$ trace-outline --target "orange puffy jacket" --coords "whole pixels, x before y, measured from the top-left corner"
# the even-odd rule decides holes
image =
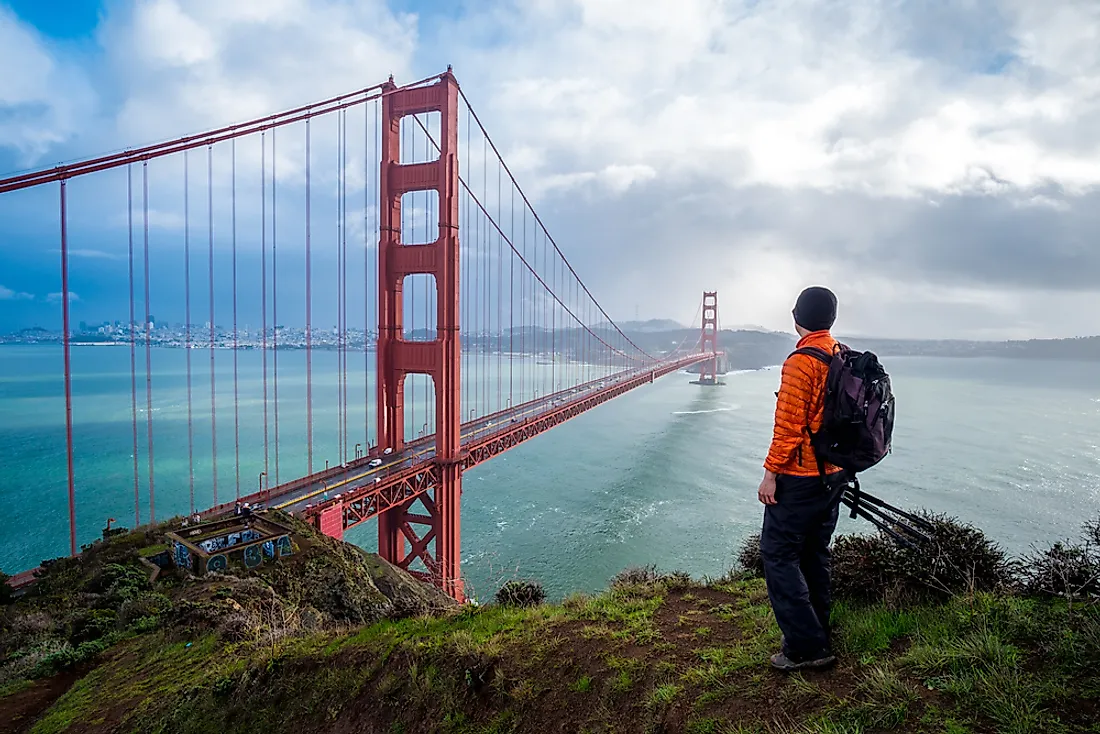
[[[819,471],[807,427],[816,432],[821,427],[824,411],[824,390],[829,367],[819,360],[805,354],[793,354],[783,363],[781,385],[778,392],[773,437],[764,468],[778,474],[797,476],[817,476]],[[813,347],[819,348],[831,354],[838,343],[828,331],[817,331],[806,335],[798,341],[796,348]],[[826,463],[826,473],[837,472],[839,468]]]

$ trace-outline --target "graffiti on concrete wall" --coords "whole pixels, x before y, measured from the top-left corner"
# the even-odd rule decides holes
[[[276,546],[278,550],[279,556],[290,556],[293,552],[291,542],[289,536],[284,535],[276,539]]]
[[[246,567],[251,568],[258,566],[262,563],[262,552],[259,544],[244,548],[244,562]]]
[[[177,541],[174,545],[174,559],[177,567],[189,570],[193,570],[193,561],[189,549],[183,544]]]
[[[262,537],[261,533],[253,529],[246,529],[246,530],[212,538],[202,541],[199,544],[206,553],[214,553],[220,550],[256,540]]]

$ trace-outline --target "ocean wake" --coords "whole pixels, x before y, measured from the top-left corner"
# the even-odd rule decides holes
[[[732,411],[741,409],[739,405],[733,405],[731,406],[704,410],[684,411],[674,411],[672,415],[687,415],[704,414],[722,412]]]

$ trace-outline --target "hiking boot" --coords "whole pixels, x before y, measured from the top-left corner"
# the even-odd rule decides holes
[[[796,661],[790,659],[783,653],[781,652],[771,656],[770,661],[773,668],[782,672],[791,672],[808,669],[817,670],[827,668],[836,662],[836,657],[829,653],[825,653],[819,658]]]

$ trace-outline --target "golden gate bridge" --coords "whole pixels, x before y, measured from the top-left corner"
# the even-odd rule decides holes
[[[376,518],[379,555],[462,598],[460,503],[463,472],[569,419],[670,373],[701,364],[700,384],[715,384],[718,365],[717,294],[703,293],[698,341],[683,340],[671,351],[651,355],[621,329],[589,291],[550,234],[449,70],[401,87],[387,82],[260,119],[0,180],[0,196],[14,197],[55,190],[61,265],[69,551],[77,554],[79,500],[95,491],[96,477],[78,472],[74,416],[70,274],[73,245],[97,230],[96,215],[124,202],[129,315],[120,340],[130,348],[130,442],[117,453],[131,452],[134,525],[156,522],[157,461],[153,353],[158,340],[151,309],[183,281],[184,326],[179,346],[185,347],[189,512],[208,517],[232,511],[240,501],[279,507],[340,539],[348,528]],[[289,349],[304,355],[305,401],[305,466],[287,466],[286,365]],[[245,410],[244,421],[263,421],[262,446],[241,446],[241,351],[261,351],[262,418]],[[323,335],[337,362],[337,385],[314,385],[313,357]],[[319,404],[336,407],[336,445],[316,446],[314,412]],[[254,308],[254,295],[239,299],[239,285],[259,286],[260,331],[241,328],[241,307]],[[218,368],[232,362],[232,385],[221,385],[221,397],[232,391],[233,419],[219,412]],[[331,332],[318,328],[313,313],[316,303],[336,304],[337,324]],[[247,247],[259,248],[259,274],[237,268]],[[209,463],[195,440],[197,421],[209,421]],[[281,320],[301,315],[305,338],[290,337]],[[361,350],[365,374],[352,375],[348,355]],[[335,448],[337,461],[318,469],[318,453]],[[194,387],[209,387],[209,403],[195,404]],[[210,463],[209,500],[197,469]],[[191,302],[203,274],[206,278],[203,303]],[[173,270],[158,283],[153,259]],[[225,489],[225,461],[232,461],[232,492]],[[314,266],[336,259],[318,281]],[[206,355],[209,370],[196,368],[194,354]],[[233,432],[232,457],[225,457],[227,429]],[[219,299],[219,282],[232,297]],[[218,320],[233,324],[219,335]]]

